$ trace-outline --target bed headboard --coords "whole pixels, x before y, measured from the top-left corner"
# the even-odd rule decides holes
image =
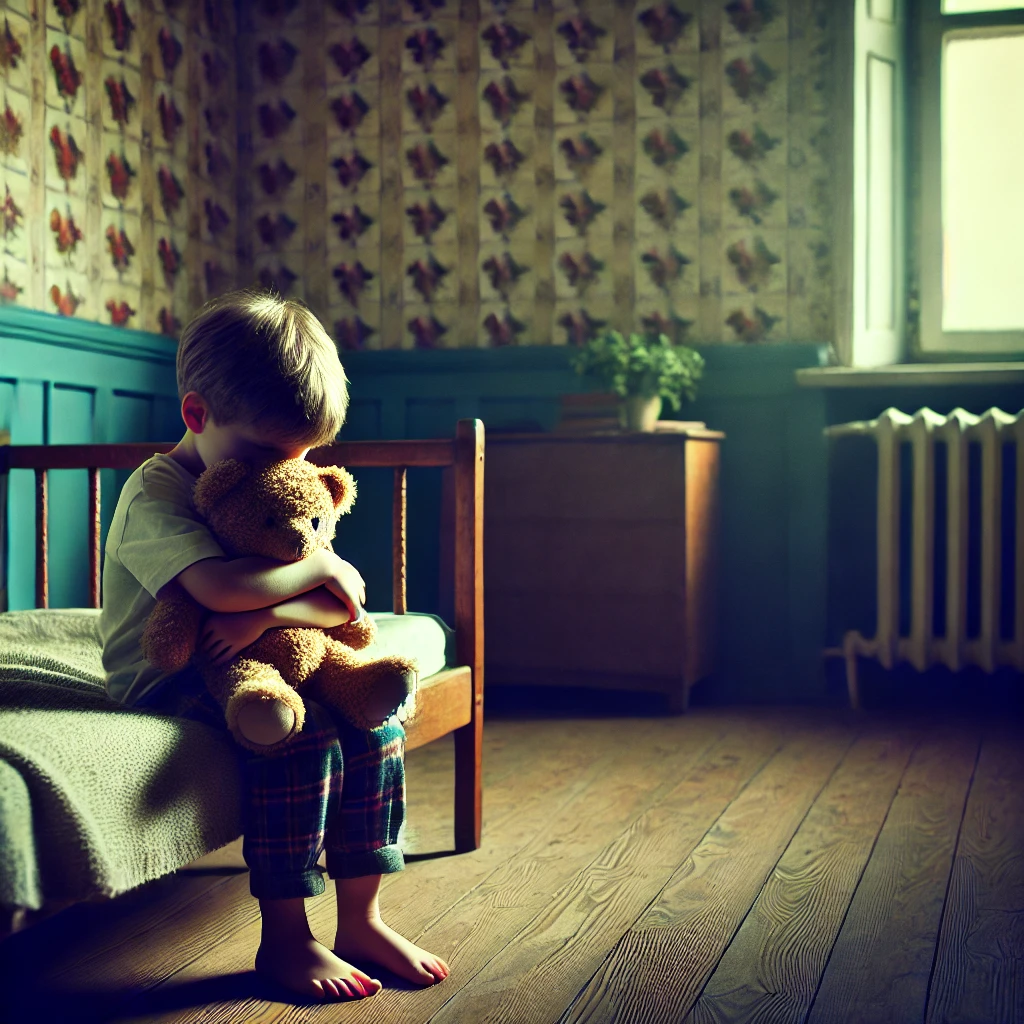
[[[405,613],[407,558],[406,476],[408,467],[448,467],[454,474],[454,560],[455,626],[462,664],[483,665],[483,586],[482,565],[484,426],[479,419],[458,420],[454,439],[363,441],[340,442],[310,450],[307,460],[318,465],[343,465],[347,467],[384,467],[393,469],[392,538],[393,611]],[[100,469],[134,470],[154,453],[171,451],[174,442],[64,445],[0,445],[0,546],[7,552],[7,484],[11,470],[32,470],[35,475],[35,605],[40,608],[49,607],[49,542],[48,471],[60,469],[76,469],[88,472],[89,492],[87,515],[89,546],[89,586],[91,607],[100,607],[101,528],[100,523]],[[3,597],[0,609],[6,609],[7,570],[5,557],[0,563],[0,585]]]

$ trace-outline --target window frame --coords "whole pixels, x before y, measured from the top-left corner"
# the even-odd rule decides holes
[[[908,266],[908,296],[919,295],[918,309],[910,308],[911,316],[917,315],[917,329],[909,332],[908,358],[920,362],[936,362],[948,359],[979,361],[1024,355],[1024,331],[943,331],[942,326],[942,278],[941,105],[944,38],[949,31],[986,36],[1007,28],[1024,28],[1024,9],[974,13],[942,14],[940,0],[913,0],[908,6],[908,98],[912,126],[908,149],[909,174],[907,183],[913,220]]]

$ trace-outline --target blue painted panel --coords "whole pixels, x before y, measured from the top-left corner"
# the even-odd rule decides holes
[[[339,435],[343,440],[359,440],[378,439],[382,437],[381,418],[381,404],[379,400],[371,399],[369,400],[354,400],[350,402],[345,423]]]
[[[138,441],[152,439],[158,436],[152,424],[158,413],[156,399],[151,395],[136,394],[128,391],[114,390],[109,397],[109,415],[106,422],[105,439],[109,443]],[[107,533],[121,490],[131,473],[127,470],[103,470],[101,474],[101,514],[102,536],[104,547]]]
[[[442,399],[410,397],[406,405],[406,432],[404,436],[411,438],[447,438],[453,436],[457,419],[455,398]]]
[[[550,398],[526,397],[522,398],[486,397],[479,401],[478,415],[484,422],[488,430],[495,431],[548,432],[556,427],[560,414],[559,404]]]
[[[14,307],[0,307],[0,365],[5,383],[0,388],[0,417],[14,444],[105,442],[123,440],[173,440],[181,435],[174,371],[176,344],[173,339]],[[50,474],[51,603],[83,605],[88,599],[87,504],[87,474],[68,471]],[[12,471],[8,495],[7,579],[9,608],[26,608],[34,605],[34,559],[35,543],[34,476],[30,471]],[[103,528],[109,523],[120,484],[115,476],[104,472],[101,482]]]
[[[10,431],[15,401],[16,380],[10,379],[0,379],[0,431]]]
[[[160,441],[172,441],[176,443],[183,436],[185,429],[181,416],[179,399],[176,390],[169,394],[153,394],[153,409],[151,417],[151,438]]]
[[[0,372],[5,378],[54,380],[71,385],[98,388],[120,387],[138,393],[177,395],[173,363],[134,359],[126,355],[88,351],[5,337],[0,332]]]
[[[48,473],[49,507],[52,511],[49,533],[49,593],[51,607],[88,607],[88,476],[86,470],[57,470]],[[51,444],[71,444],[92,441],[95,395],[93,390],[59,385],[51,389],[49,438]]]
[[[8,600],[10,609],[21,609],[34,607],[36,533],[35,528],[35,503],[34,474],[27,470],[13,470],[10,475],[8,499]],[[14,387],[14,401],[10,413],[11,442],[15,444],[45,444],[46,419],[44,415],[47,387],[40,381],[19,381]]]

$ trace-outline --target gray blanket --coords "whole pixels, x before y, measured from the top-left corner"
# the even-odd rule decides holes
[[[112,896],[174,870],[241,835],[239,750],[227,737],[200,723],[124,707],[110,700],[103,689],[97,611],[76,609],[0,613],[0,903],[37,909],[46,902]]]

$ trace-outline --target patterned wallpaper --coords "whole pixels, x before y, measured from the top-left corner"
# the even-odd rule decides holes
[[[237,252],[237,106],[234,9],[229,0],[9,0],[3,5],[0,41],[0,151],[3,203],[3,267],[0,273],[0,300],[65,315],[171,334],[206,297],[235,283]]]
[[[576,344],[603,327],[665,330],[680,342],[828,341],[832,326],[829,111],[832,34],[829,0],[253,0],[232,7],[229,0],[8,0],[0,49],[5,107],[0,129],[5,194],[2,300],[171,334],[204,298],[239,283],[261,282],[309,302],[345,349]]]
[[[345,348],[485,346],[579,342],[606,324],[625,330],[657,327],[684,341],[826,340],[831,334],[829,70],[832,39],[828,0],[675,0],[660,4],[598,0],[259,0],[245,6],[240,62],[244,125],[242,164],[243,269],[312,304]]]

